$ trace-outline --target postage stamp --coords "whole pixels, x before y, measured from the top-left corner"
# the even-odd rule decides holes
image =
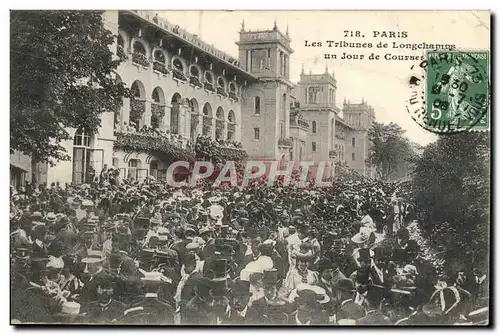
[[[438,132],[460,131],[467,130],[487,130],[489,126],[488,112],[489,108],[489,53],[485,51],[427,51],[427,70],[425,95],[426,97],[425,124],[428,128]]]

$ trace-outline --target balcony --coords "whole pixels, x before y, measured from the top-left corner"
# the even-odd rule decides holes
[[[238,102],[239,100],[235,92],[229,92],[229,99],[234,100],[232,101]]]
[[[309,126],[308,122],[300,118],[296,118],[298,117],[294,118],[290,118],[290,126],[295,126],[300,127],[306,130],[310,129],[309,128]]]
[[[279,138],[278,141],[278,146],[281,147],[291,148],[292,146],[292,140],[289,138]]]
[[[215,92],[215,88],[214,88],[213,84],[209,83],[210,82],[205,82],[204,85],[204,89],[205,89],[211,92]]]
[[[119,60],[124,61],[128,59],[128,57],[125,52],[123,46],[119,45],[117,47],[117,56],[121,59]]]
[[[212,140],[210,137],[204,136],[200,136],[197,140],[195,147],[196,157],[204,159],[209,160],[215,163],[224,163],[227,161],[231,161],[238,162],[243,160],[248,157],[246,151],[242,148],[241,143],[232,141],[226,141],[222,140],[216,141]]]
[[[222,87],[218,87],[217,90],[217,94],[223,96],[223,97],[227,97],[229,95],[224,91],[226,90]]]
[[[153,70],[161,73],[165,75],[169,73],[168,69],[166,68],[165,63],[158,61],[154,61],[153,64]]]
[[[141,118],[144,113],[146,109],[146,101],[144,100],[140,100],[132,98],[130,102],[130,117],[136,119]]]
[[[151,110],[152,114],[159,118],[163,118],[165,115],[165,105],[161,105],[157,103],[152,103],[151,106]]]
[[[143,54],[139,52],[134,52],[132,55],[132,62],[137,65],[141,66],[145,68],[149,68],[150,62],[147,57]]]
[[[154,155],[164,155],[166,159],[189,161],[193,161],[195,159],[195,155],[194,151],[188,148],[184,148],[179,144],[182,142],[174,140],[173,135],[150,132],[140,132],[126,133],[120,132],[116,134],[116,140],[114,143],[114,149],[123,150],[127,152],[143,152]]]
[[[202,86],[202,85],[198,77],[193,75],[189,77],[189,82],[192,86],[201,88]]]
[[[184,82],[188,81],[183,71],[180,70],[176,68],[174,68],[173,71],[173,76],[174,78]]]

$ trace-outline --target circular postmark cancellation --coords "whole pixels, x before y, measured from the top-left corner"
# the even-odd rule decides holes
[[[412,72],[408,82],[411,92],[406,104],[406,108],[411,117],[426,130],[440,134],[467,131],[484,131],[489,130],[489,119],[488,115],[490,99],[489,82],[489,51],[447,51],[429,50],[424,60],[410,68]]]

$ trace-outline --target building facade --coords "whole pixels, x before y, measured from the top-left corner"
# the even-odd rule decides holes
[[[204,42],[194,35],[148,11],[105,11],[104,18],[105,27],[117,37],[111,51],[122,61],[116,72],[116,79],[131,89],[134,97],[124,99],[121,110],[104,113],[99,131],[93,134],[81,129],[68,129],[74,140],[61,143],[72,159],[46,168],[45,181],[83,183],[92,180],[107,166],[119,169],[121,177],[141,180],[150,175],[160,179],[166,178],[167,167],[174,161],[193,156],[195,143],[200,135],[226,151],[238,153],[245,150],[249,158],[283,163],[310,160],[315,162],[329,161],[330,175],[334,175],[334,162],[345,162],[361,173],[366,174],[367,130],[374,117],[373,110],[364,103],[358,105],[343,103],[344,119],[339,116],[340,110],[336,105],[336,81],[333,74],[302,74],[298,86],[290,81],[290,57],[293,52],[288,32],[282,33],[275,24],[271,30],[247,31],[243,23],[240,33],[238,57],[233,57]]]

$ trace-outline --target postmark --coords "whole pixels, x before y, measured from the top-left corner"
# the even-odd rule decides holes
[[[435,133],[453,133],[465,131],[484,131],[489,130],[489,105],[490,101],[489,86],[489,53],[485,51],[443,51],[429,50],[426,55],[426,59],[411,68],[412,72],[408,82],[411,90],[410,96],[406,105],[406,109],[414,120],[425,129]]]

